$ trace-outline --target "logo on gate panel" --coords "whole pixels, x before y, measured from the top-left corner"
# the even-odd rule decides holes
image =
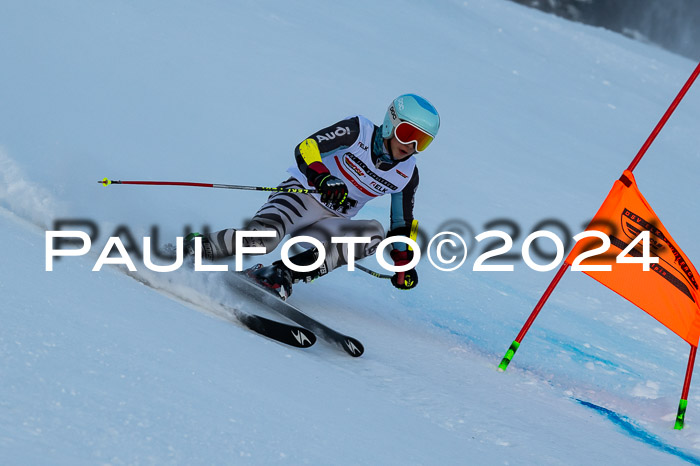
[[[632,238],[636,237],[644,230],[648,230],[650,233],[651,246],[650,250],[662,260],[684,275],[693,287],[697,290],[698,284],[695,277],[686,260],[680,253],[673,243],[667,239],[663,232],[653,224],[626,208],[625,208],[622,214],[622,221],[625,233]],[[674,258],[671,260],[666,251],[669,251]],[[673,267],[672,262],[678,265]]]

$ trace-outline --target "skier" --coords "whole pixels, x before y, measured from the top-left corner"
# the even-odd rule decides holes
[[[308,235],[320,240],[325,246],[326,258],[319,268],[310,272],[296,272],[285,266],[281,260],[264,267],[260,264],[248,270],[248,274],[259,283],[274,290],[285,300],[291,295],[293,284],[301,281],[308,282],[348,263],[348,244],[331,243],[331,237],[350,236],[371,237],[371,242],[354,246],[355,259],[360,259],[375,253],[377,246],[385,237],[382,224],[375,220],[351,220],[368,200],[391,194],[390,229],[388,236],[408,236],[413,220],[414,199],[419,180],[415,154],[426,149],[438,132],[440,119],[435,107],[425,99],[415,94],[403,94],[389,104],[382,126],[376,126],[362,115],[352,116],[313,134],[295,147],[296,164],[287,169],[291,177],[280,184],[281,188],[317,189],[318,194],[273,193],[243,230],[275,231],[276,237],[243,238],[243,246],[263,246],[267,253],[273,251],[287,234],[294,236]],[[202,236],[202,256],[209,261],[235,255],[234,237],[235,229],[230,228]],[[419,281],[415,268],[392,275],[391,284],[405,291],[414,288]],[[397,267],[411,262],[413,252],[403,243],[394,243],[390,255]],[[289,258],[297,266],[309,266],[319,258],[319,251],[313,247]],[[194,255],[194,236],[201,236],[196,233],[186,237],[185,250]]]

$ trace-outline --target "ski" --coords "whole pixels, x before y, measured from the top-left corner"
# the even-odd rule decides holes
[[[245,272],[234,272],[229,275],[229,283],[236,289],[264,303],[272,310],[314,333],[320,338],[343,349],[348,354],[354,357],[358,357],[362,355],[364,351],[364,347],[357,339],[343,334],[310,317],[295,307],[282,300],[272,292],[262,287],[246,276]]]
[[[313,345],[317,339],[316,335],[311,330],[298,326],[292,325],[266,318],[256,314],[251,314],[227,305],[221,304],[219,305],[234,317],[234,318],[246,328],[258,334],[281,343],[298,348],[307,348]],[[141,283],[157,291],[181,302],[200,307],[201,305],[192,300],[179,295],[172,291],[156,285],[152,283],[144,277],[134,273],[127,273],[127,275]]]
[[[288,324],[263,317],[256,314],[249,314],[234,308],[226,306],[223,307],[233,313],[237,320],[247,328],[263,336],[287,345],[299,348],[307,348],[313,345],[316,341],[316,335],[311,331],[305,328]]]

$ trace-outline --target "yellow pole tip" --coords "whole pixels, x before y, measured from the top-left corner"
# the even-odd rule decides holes
[[[107,178],[105,178],[101,181],[97,181],[103,184],[103,186],[107,186],[111,184],[113,182]]]

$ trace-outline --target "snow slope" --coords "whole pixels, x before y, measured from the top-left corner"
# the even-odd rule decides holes
[[[109,234],[124,224],[138,240],[157,225],[162,242],[181,234],[187,225],[216,229],[240,225],[265,199],[259,193],[97,185],[96,179],[169,179],[272,186],[283,178],[294,145],[308,133],[350,114],[361,113],[379,123],[391,98],[408,90],[427,96],[441,112],[443,125],[436,143],[420,157],[421,181],[415,214],[429,235],[447,227],[484,232],[498,219],[510,219],[522,229],[513,251],[541,219],[556,218],[577,234],[631,159],[694,67],[691,61],[600,29],[574,24],[503,1],[486,0],[422,2],[401,0],[331,5],[325,2],[209,2],[17,2],[0,6],[0,62],[3,66],[0,100],[0,290],[0,461],[4,464],[164,463],[503,464],[700,464],[699,397],[692,387],[685,430],[672,430],[689,347],[648,315],[581,274],[567,273],[504,375],[494,369],[554,273],[536,273],[514,258],[515,272],[472,272],[473,262],[483,248],[471,238],[468,261],[450,274],[421,263],[419,288],[407,294],[359,272],[338,271],[309,285],[296,287],[292,302],[322,321],[363,341],[365,356],[354,361],[321,342],[307,351],[289,349],[240,328],[212,303],[217,301],[260,312],[256,305],[221,288],[217,275],[173,274],[171,290],[201,304],[185,305],[140,284],[113,267],[90,271]],[[684,251],[699,263],[696,174],[700,168],[697,128],[700,123],[700,90],[693,88],[635,172],[640,187]],[[44,272],[44,233],[56,219],[92,219],[101,230],[90,256],[58,260],[54,272]],[[368,205],[361,216],[388,221],[387,199]]]

